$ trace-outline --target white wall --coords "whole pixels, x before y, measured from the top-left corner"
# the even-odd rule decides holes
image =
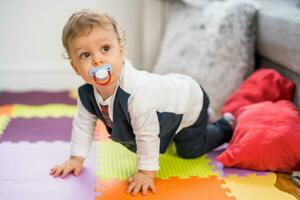
[[[0,90],[10,90],[19,91],[36,89],[53,90],[58,90],[74,88],[82,83],[80,78],[76,76],[69,65],[67,60],[62,57],[64,51],[61,42],[61,33],[64,24],[72,12],[84,8],[96,8],[108,12],[115,17],[128,33],[126,52],[128,57],[137,66],[151,67],[149,63],[154,63],[155,55],[151,52],[157,51],[151,47],[158,48],[157,44],[146,42],[144,37],[152,37],[151,41],[156,41],[158,44],[158,39],[153,39],[153,34],[148,35],[152,31],[156,32],[156,25],[146,28],[147,32],[145,35],[143,22],[144,18],[144,11],[148,12],[147,19],[151,19],[151,15],[155,16],[158,22],[161,14],[157,15],[161,3],[156,0],[61,0],[54,0],[50,1],[40,0],[1,0],[0,5]],[[151,59],[143,55],[150,54]]]
[[[149,71],[152,71],[159,53],[160,45],[162,37],[164,32],[167,19],[169,12],[169,6],[168,1],[148,0],[143,0],[143,27],[142,25],[143,34],[142,43],[143,41],[142,50],[142,62],[143,68]]]

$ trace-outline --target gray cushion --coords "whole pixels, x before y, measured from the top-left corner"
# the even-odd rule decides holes
[[[187,74],[191,76],[201,84],[207,92],[210,97],[212,106],[215,110],[219,109],[230,94],[239,86],[246,76],[250,74],[254,67],[254,25],[255,7],[251,4],[246,3],[236,0],[230,0],[232,1],[216,2],[207,5],[202,9],[185,5],[178,9],[171,15],[167,26],[158,60],[154,68],[154,72],[163,74],[173,72]]]
[[[256,0],[260,7],[258,12],[257,33],[257,49],[258,53],[267,58],[286,67],[290,70],[295,72],[300,75],[300,2],[297,0]]]

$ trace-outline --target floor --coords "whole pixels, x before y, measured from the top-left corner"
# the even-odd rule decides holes
[[[80,176],[76,177],[72,175],[68,176],[64,179],[49,176],[49,170],[53,165],[63,162],[69,155],[70,146],[69,142],[72,123],[72,117],[76,111],[76,95],[74,91],[51,92],[37,91],[21,93],[0,92],[0,161],[1,165],[0,176],[0,199],[14,200],[21,199],[29,199],[33,200],[40,199],[70,199],[74,200],[85,199],[176,199],[239,200],[263,200],[268,199],[277,200],[293,200],[300,199],[300,189],[292,183],[286,174],[277,174],[269,172],[262,172],[230,168],[225,168],[215,160],[216,156],[223,151],[226,145],[197,159],[187,160],[177,157],[173,145],[168,149],[167,153],[160,156],[160,162],[161,168],[155,180],[157,188],[157,194],[150,194],[145,197],[140,194],[134,197],[125,193],[127,185],[127,178],[134,172],[137,156],[122,146],[109,140],[101,122],[98,123],[94,134],[95,138],[90,155]]]

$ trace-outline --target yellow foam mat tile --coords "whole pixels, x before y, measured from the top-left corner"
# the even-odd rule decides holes
[[[238,176],[229,176],[224,178],[225,182],[225,187],[229,188],[231,192],[231,195],[235,197],[238,200],[297,200],[295,197],[287,193],[285,193],[281,191],[275,187],[276,179],[276,174],[272,173],[262,176],[252,175],[240,177]]]
[[[32,106],[33,105],[14,104],[14,106],[12,116],[14,118],[21,117],[25,118],[40,117],[73,117],[76,111],[76,105],[58,104],[36,105]]]

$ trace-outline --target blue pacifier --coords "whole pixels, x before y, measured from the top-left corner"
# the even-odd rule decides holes
[[[92,77],[97,84],[102,85],[100,86],[106,85],[110,82],[111,78],[112,66],[111,64],[105,64],[103,65],[98,67],[94,67],[89,70],[89,74],[91,78]]]

